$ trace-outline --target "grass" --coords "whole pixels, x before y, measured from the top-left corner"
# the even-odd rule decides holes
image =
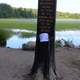
[[[27,20],[29,19],[0,19],[0,29],[6,28],[10,28],[8,29],[13,28],[26,29],[32,30],[36,30],[37,24],[34,20],[29,20],[31,19]],[[80,22],[76,23],[78,22],[72,22],[68,21],[70,22],[64,22],[66,21],[58,22],[57,20],[56,25],[56,30],[70,30],[75,29],[79,30],[80,28]]]
[[[57,23],[56,26],[56,30],[76,30],[80,29],[80,23]]]
[[[22,32],[20,37],[24,37],[22,38],[28,37],[28,38],[33,36],[37,36],[35,35],[37,34],[31,33]]]
[[[25,21],[21,20],[23,21],[17,21],[20,19],[16,20],[18,19],[0,19],[0,29],[6,28],[10,28],[8,29],[13,28],[26,29],[32,30],[36,30],[36,23],[35,22]]]

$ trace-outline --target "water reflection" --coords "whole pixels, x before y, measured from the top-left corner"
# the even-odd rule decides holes
[[[7,39],[7,43],[6,47],[15,48],[22,48],[22,44],[27,43],[30,41],[35,41],[36,39],[35,35],[34,37],[20,37],[20,33],[23,32],[34,33],[32,32],[36,33],[37,32],[28,30],[24,30],[16,29],[18,30],[14,29],[13,31],[17,33],[16,34]],[[68,41],[72,41],[77,48],[80,44],[80,31],[78,30],[73,31],[75,30],[69,30],[67,31],[56,31],[56,35],[55,39],[58,40],[64,39],[64,40]]]
[[[15,48],[22,48],[22,44],[27,43],[30,41],[35,41],[37,39],[35,37],[27,38],[22,38],[17,35],[14,35],[8,39],[7,42],[7,43],[6,47]]]
[[[8,29],[6,30],[18,33],[24,32],[29,33],[37,33],[35,31],[23,29]]]

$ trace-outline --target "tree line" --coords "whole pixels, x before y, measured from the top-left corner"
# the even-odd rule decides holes
[[[35,9],[29,9],[23,8],[19,7],[21,8],[16,8],[4,3],[1,3],[0,6],[0,18],[36,18],[37,16],[37,10]]]
[[[80,14],[78,13],[74,13],[64,12],[60,12],[58,11],[56,15],[58,19],[59,18],[64,18],[68,19],[66,18],[76,19],[80,19]]]
[[[0,6],[0,18],[37,18],[37,9],[21,8],[20,6],[20,8],[16,8],[4,3],[1,3]],[[80,19],[80,14],[76,13],[72,13],[64,12],[66,13],[57,11],[56,15],[58,19],[59,18],[69,18],[76,19]]]

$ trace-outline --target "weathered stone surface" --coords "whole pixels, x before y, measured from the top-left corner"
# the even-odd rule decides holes
[[[27,44],[23,44],[22,47],[23,50],[35,50],[35,47],[36,43],[32,41],[28,42]]]

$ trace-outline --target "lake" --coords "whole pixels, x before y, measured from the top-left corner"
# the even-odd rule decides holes
[[[10,48],[22,48],[22,44],[24,44],[24,43],[28,43],[29,41],[36,41],[36,37],[35,36],[29,36],[29,37],[26,36],[26,37],[21,37],[20,35],[21,35],[22,32],[26,32],[26,35],[27,33],[33,33],[36,34],[36,32],[35,31],[31,31],[31,30],[25,30],[25,29],[21,29],[21,30],[20,29],[10,29],[10,31],[15,32],[15,34],[12,35],[10,38],[7,39],[7,44],[6,47],[10,47]],[[64,31],[57,31],[55,32],[55,40],[60,40],[63,39],[67,41],[69,40],[69,41],[72,41],[74,45],[77,47],[80,46],[80,30],[64,30]],[[9,29],[8,29],[9,30]]]

